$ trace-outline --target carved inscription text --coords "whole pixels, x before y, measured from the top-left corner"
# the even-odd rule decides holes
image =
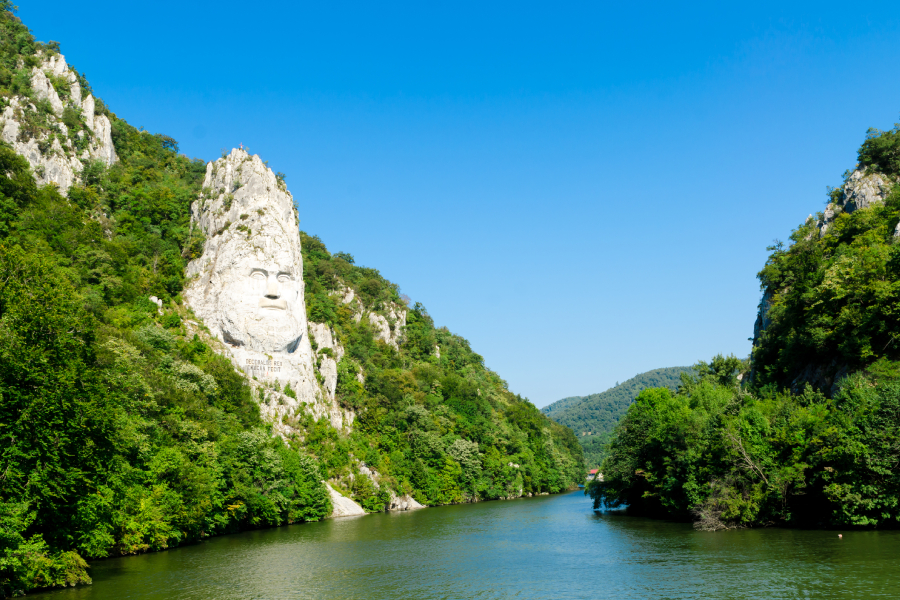
[[[257,371],[267,373],[281,372],[282,361],[272,360],[250,359],[246,359],[247,368],[251,371]]]

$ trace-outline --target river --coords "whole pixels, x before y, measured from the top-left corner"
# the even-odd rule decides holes
[[[900,594],[900,532],[845,531],[841,540],[837,532],[776,529],[737,530],[713,533],[696,532],[688,525],[632,517],[616,512],[593,512],[589,500],[580,491],[556,496],[423,509],[418,511],[329,520],[220,537],[199,544],[157,553],[93,562],[94,585],[30,595],[54,600],[275,599],[383,599],[712,598],[897,598]]]

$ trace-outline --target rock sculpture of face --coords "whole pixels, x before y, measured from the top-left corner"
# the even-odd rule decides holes
[[[302,297],[302,277],[286,240],[270,240],[268,247],[274,250],[274,256],[255,248],[236,253],[232,264],[221,272],[221,289],[219,300],[223,340],[227,343],[262,352],[294,352],[305,330],[305,310]]]

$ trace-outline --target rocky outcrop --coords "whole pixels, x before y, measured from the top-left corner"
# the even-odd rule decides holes
[[[368,313],[368,320],[375,330],[375,338],[384,342],[398,349],[402,333],[406,323],[407,311],[401,307],[391,303],[387,309],[387,316],[373,312]]]
[[[208,164],[201,194],[192,206],[192,234],[205,236],[202,255],[188,264],[186,271],[189,281],[183,294],[186,303],[221,342],[237,368],[245,372],[260,395],[262,413],[277,429],[289,427],[290,418],[302,410],[318,417],[326,415],[334,428],[343,429],[352,425],[354,414],[336,406],[332,398],[319,387],[315,371],[316,360],[310,341],[304,298],[303,268],[297,215],[291,195],[259,157],[235,148],[229,155]]]
[[[334,399],[337,382],[337,366],[344,354],[344,348],[337,342],[333,330],[325,324],[309,322],[309,331],[315,346],[319,372],[322,379],[322,386],[329,399]]]
[[[112,125],[107,115],[93,115],[93,118],[89,120],[89,129],[93,132],[96,143],[81,155],[81,160],[94,159],[98,159],[109,165],[113,164],[117,159],[112,139]],[[83,114],[93,113],[95,104],[92,95],[89,94],[82,104],[83,108]]]
[[[398,496],[392,493],[391,498],[386,508],[389,511],[404,511],[420,509],[426,507],[415,500],[415,499],[408,495]]]
[[[42,69],[38,67],[34,67],[31,81],[31,85],[35,95],[38,100],[47,100],[52,108],[57,117],[62,117],[64,106],[51,82]]]
[[[38,185],[56,184],[64,195],[70,186],[77,182],[86,162],[92,160],[101,160],[107,165],[113,164],[117,159],[112,139],[112,127],[107,115],[95,115],[95,102],[90,94],[82,100],[82,91],[76,74],[67,66],[63,55],[52,55],[44,59],[43,63],[32,71],[31,84],[35,100],[48,102],[52,112],[46,113],[25,97],[12,97],[0,116],[0,139],[8,143],[31,164]],[[68,119],[74,118],[81,124],[78,131],[71,131],[63,119],[66,108],[74,109]],[[61,82],[66,90],[62,98],[51,81],[51,77]]]
[[[393,490],[390,490],[390,499],[384,506],[384,511],[405,511],[427,508],[409,495],[398,496]],[[370,467],[364,462],[359,462],[357,467],[359,472],[355,475],[352,474],[348,476],[349,481],[353,482],[356,477],[367,477],[376,489],[381,489],[382,484],[378,473],[374,468]]]
[[[758,306],[757,318],[754,324],[754,333],[751,347],[755,348],[760,344],[762,335],[768,327],[771,321],[769,314],[773,296],[771,291],[767,288],[764,292],[762,297]],[[755,365],[751,363],[751,367],[747,383],[754,382],[756,375]]]
[[[867,173],[866,167],[860,165],[849,175],[842,188],[842,193],[839,201],[827,205],[822,217],[816,224],[819,231],[819,237],[824,236],[834,219],[842,213],[851,213],[857,210],[868,208],[876,204],[882,204],[890,191],[893,184],[881,174],[873,172]],[[894,235],[900,235],[900,224]]]
[[[889,178],[880,173],[870,171],[865,165],[858,165],[846,179],[842,187],[839,200],[828,204],[821,217],[815,220],[811,215],[807,219],[806,224],[814,223],[816,229],[811,229],[806,239],[810,240],[815,236],[817,228],[819,238],[826,235],[834,221],[843,213],[850,214],[858,210],[863,210],[883,203],[895,184]],[[836,359],[827,364],[809,363],[799,371],[792,381],[791,386],[794,391],[799,391],[807,384],[824,391],[830,395],[836,392],[838,382],[848,373],[848,365]],[[754,327],[753,348],[757,348],[761,343],[762,336],[771,323],[769,313],[774,297],[773,289],[766,289],[760,302],[756,321]],[[755,364],[752,363],[748,381],[753,382],[757,373]],[[900,222],[894,229],[893,236],[900,239]]]
[[[849,373],[849,366],[837,359],[833,359],[827,364],[809,363],[798,373],[791,383],[792,392],[799,393],[808,384],[815,388],[823,391],[829,396],[833,396],[837,391],[839,381]]]
[[[366,514],[365,510],[359,505],[349,498],[342,495],[334,489],[331,485],[326,482],[325,484],[329,492],[333,506],[331,517],[337,517],[358,516]]]
[[[358,323],[365,317],[373,328],[375,339],[380,340],[397,348],[402,341],[403,331],[406,325],[407,311],[405,307],[394,303],[389,303],[383,313],[372,311],[368,311],[351,287],[341,286],[337,291],[333,293],[340,296],[342,304],[349,305],[354,311],[354,321]]]

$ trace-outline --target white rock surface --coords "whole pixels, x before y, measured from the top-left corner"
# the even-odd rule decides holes
[[[406,318],[407,314],[406,310],[392,303],[387,308],[388,317],[373,312],[368,314],[368,319],[375,330],[375,338],[381,340],[398,349],[402,334],[406,324]]]
[[[94,120],[95,102],[92,95],[88,94],[81,103],[83,117],[88,128],[94,131]]]
[[[81,88],[77,77],[74,73],[70,72],[66,75],[70,85],[71,95],[72,104],[76,106],[80,106],[82,102]]]
[[[257,157],[235,148],[228,156],[208,164],[201,197],[192,205],[192,227],[200,230],[206,238],[202,255],[189,263],[186,271],[189,281],[183,294],[185,301],[218,339],[223,342],[236,366],[271,391],[261,405],[262,415],[277,425],[303,410],[318,415],[327,415],[333,427],[343,429],[352,424],[354,413],[340,409],[319,387],[315,374],[315,358],[310,344],[304,298],[303,269],[298,222],[291,194],[280,187],[273,172]],[[297,398],[278,392],[289,384]]]
[[[319,363],[319,371],[323,379],[323,386],[329,399],[334,400],[337,381],[337,365],[344,354],[344,349],[336,340],[333,332],[326,324],[309,322],[309,328],[310,334],[316,343]],[[321,350],[328,348],[334,356],[329,356]]]
[[[390,501],[387,507],[389,511],[403,511],[420,509],[426,507],[418,502],[412,497],[407,495],[399,497],[392,493]]]
[[[850,176],[844,187],[844,191],[842,203],[844,211],[850,213],[856,210],[867,208],[877,203],[883,203],[885,196],[889,193],[891,185],[880,173],[865,174],[865,169],[857,168]]]
[[[157,305],[158,314],[163,314],[163,301],[157,297],[155,296],[150,296],[149,299],[152,302]]]
[[[32,73],[31,85],[35,95],[38,100],[48,100],[57,116],[61,116],[63,111],[64,106],[52,84],[44,72],[41,67],[34,67]]]
[[[55,76],[68,76],[70,71],[63,55],[61,54],[55,54],[46,59],[42,67],[45,72],[49,72]]]
[[[110,165],[117,161],[117,157],[112,140],[112,127],[111,123],[106,115],[95,115],[93,121],[93,127],[91,128],[95,137],[95,143],[88,149],[90,158],[101,160],[108,165]]]
[[[325,483],[331,497],[333,508],[332,517],[340,517],[366,515],[365,510],[359,505],[349,498],[343,496],[339,493],[329,484]]]
[[[28,98],[12,97],[0,116],[0,139],[10,144],[16,152],[28,160],[34,171],[38,185],[56,184],[64,195],[77,180],[84,166],[84,161],[98,159],[109,165],[113,164],[117,159],[112,139],[111,123],[106,115],[94,116],[95,103],[92,97],[81,98],[82,92],[75,73],[68,67],[62,55],[54,55],[46,58],[40,66],[33,69],[31,82],[36,99],[48,99],[55,115],[48,117],[50,129],[61,133],[69,138],[63,145],[56,139],[47,144],[49,136],[55,137],[55,131],[40,134],[38,138],[33,138],[24,132],[22,126],[26,118],[25,113],[38,111]],[[48,79],[48,74],[66,79],[70,83],[71,95],[68,101],[71,106],[82,109],[82,117],[89,131],[89,141],[80,156],[76,156],[76,149],[67,127],[60,119],[66,106]]]
[[[868,208],[876,204],[881,204],[890,191],[893,184],[882,175],[878,173],[866,174],[866,167],[859,165],[851,174],[843,186],[843,193],[838,203],[829,203],[823,213],[823,219],[818,221],[819,237],[824,236],[834,219],[842,212],[851,213],[857,210]]]

